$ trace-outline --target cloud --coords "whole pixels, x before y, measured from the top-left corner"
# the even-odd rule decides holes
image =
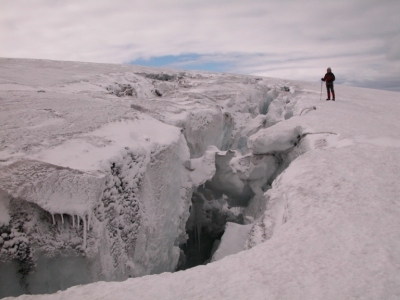
[[[185,66],[185,61],[192,54],[192,62],[186,66],[208,66],[238,73],[285,77],[289,79],[310,79],[320,77],[319,73],[329,66],[342,73],[346,83],[356,74],[368,80],[382,78],[385,73],[399,75],[400,51],[399,47],[400,23],[398,16],[400,1],[394,0],[379,1],[361,0],[337,0],[329,2],[313,0],[302,1],[288,0],[281,1],[255,0],[240,1],[226,0],[134,0],[88,0],[84,1],[68,0],[28,0],[2,1],[0,19],[0,56],[100,62],[125,63],[166,56],[186,58],[173,64],[178,67]]]
[[[396,61],[400,60],[400,35],[397,36],[388,40],[386,45],[387,49],[386,55],[387,53],[387,59],[391,61]]]

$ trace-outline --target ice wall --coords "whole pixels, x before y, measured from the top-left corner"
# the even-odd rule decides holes
[[[86,220],[90,220],[94,207],[99,201],[102,194],[105,179],[103,175],[96,176],[92,174],[37,161],[27,160],[23,160],[12,164],[8,166],[3,167],[0,176],[1,185],[0,188],[3,192],[14,198],[20,198],[32,203],[36,204],[51,214],[53,219],[53,225],[55,224],[54,215],[59,214],[62,218],[65,213],[75,219],[83,219],[86,228]]]
[[[186,226],[189,239],[182,247],[186,260],[181,263],[180,270],[209,262],[214,255],[218,259],[245,249],[250,230],[254,230],[253,222],[258,222],[267,208],[268,198],[265,193],[269,190],[275,178],[287,168],[292,160],[310,149],[304,139],[307,129],[284,121],[295,116],[299,116],[304,109],[303,105],[274,89],[267,88],[248,93],[238,94],[231,99],[225,109],[230,110],[234,126],[231,136],[232,140],[229,151],[221,151],[213,147],[214,156],[208,151],[208,161],[215,165],[213,172],[202,172],[198,165],[208,165],[204,156],[187,162],[186,166],[191,172],[191,176],[202,174],[208,176],[203,185],[196,189],[193,194],[191,212],[188,222]],[[205,130],[198,133],[197,139],[205,144],[215,142],[214,138],[209,139],[208,132]],[[236,223],[226,232],[226,222]],[[254,103],[258,103],[259,111],[252,109]],[[218,130],[214,127],[212,138],[217,135]],[[212,115],[208,115],[209,120],[213,120]],[[233,249],[230,253],[227,249]],[[247,106],[243,100],[246,99]]]
[[[187,175],[182,165],[183,161],[188,158],[188,151],[185,139],[182,136],[170,151],[163,151],[154,156],[143,179],[140,197],[142,199],[144,215],[138,233],[138,241],[135,248],[133,257],[134,267],[145,272],[140,272],[134,271],[136,276],[147,274],[152,274],[170,271],[174,271],[177,265],[180,253],[179,244],[185,234],[185,223],[188,217],[188,212],[190,204],[190,197],[192,186],[188,181]]]
[[[114,141],[108,149],[91,147],[82,141],[71,141],[52,150],[48,150],[36,155],[49,161],[62,160],[56,165],[36,160],[23,160],[2,167],[0,184],[1,206],[7,209],[2,212],[0,228],[1,261],[0,268],[12,274],[7,278],[1,277],[1,285],[6,284],[10,287],[1,296],[23,293],[47,293],[67,288],[72,285],[102,280],[121,280],[131,277],[175,270],[179,257],[179,240],[185,236],[185,225],[188,215],[191,186],[183,163],[189,158],[189,151],[185,140],[179,128],[163,125],[163,135],[151,134],[156,129],[158,121],[145,118],[138,122],[114,124],[91,133],[91,138],[100,133]],[[72,157],[81,152],[81,165],[90,171],[82,171],[59,165],[78,164],[74,159],[54,155],[61,150]],[[99,171],[91,171],[97,162]],[[74,277],[73,271],[80,275]]]
[[[116,280],[184,268],[208,262],[217,248],[228,221],[237,224],[251,224],[259,219],[266,207],[267,199],[264,194],[278,174],[290,163],[290,155],[300,147],[296,126],[288,127],[283,135],[265,130],[302,114],[301,105],[280,84],[260,78],[210,73],[162,71],[126,66],[120,67],[104,65],[37,61],[26,64],[24,74],[14,74],[15,86],[22,86],[23,99],[36,99],[30,102],[20,102],[14,91],[6,91],[7,105],[0,111],[2,126],[6,133],[0,147],[0,268],[11,275],[7,278],[0,276],[1,283],[10,287],[7,295],[24,292],[39,293],[52,292],[75,284],[104,280]],[[71,266],[79,275],[73,276]],[[16,69],[10,66],[7,73]]]
[[[215,146],[221,150],[229,150],[233,142],[232,133],[235,125],[232,117],[229,112],[224,112],[218,107],[206,109],[190,112],[188,119],[184,126],[184,132],[192,157],[198,157],[204,154],[207,147],[211,145]]]
[[[198,240],[193,243],[209,243],[211,237],[213,244],[208,249],[212,261],[220,260],[226,256],[231,255],[250,248],[271,238],[274,232],[285,220],[286,211],[285,192],[276,189],[275,179],[299,156],[310,150],[315,149],[315,145],[321,144],[327,138],[326,134],[306,132],[304,128],[290,124],[283,123],[278,125],[263,129],[250,137],[249,144],[250,153],[242,155],[237,151],[217,152],[215,161],[216,171],[212,179],[206,182],[205,187],[196,192],[194,202],[196,209],[193,217],[189,218],[188,228],[197,227]],[[211,218],[205,218],[199,212],[202,206],[205,213],[213,203],[220,203],[219,212],[226,211],[231,212],[231,207],[241,207],[237,216],[230,219],[226,218],[222,221],[213,213]],[[218,231],[210,229],[212,223]],[[219,231],[220,235],[214,234]],[[271,184],[275,189],[271,189]]]
[[[282,123],[258,133],[258,135],[253,137],[254,145],[260,146],[262,144],[261,139],[265,142],[272,141],[269,137],[273,136],[278,137],[279,145],[287,144],[285,146],[290,148],[278,154],[282,161],[282,163],[273,177],[272,188],[267,190],[260,198],[254,197],[247,208],[243,212],[245,219],[252,223],[252,227],[244,244],[244,249],[250,249],[270,239],[278,228],[285,223],[290,213],[288,206],[288,196],[285,190],[281,186],[281,177],[279,175],[298,157],[309,151],[315,150],[328,149],[348,142],[344,140],[339,141],[340,138],[335,133],[327,132],[316,132],[309,128],[294,127],[289,124]],[[296,146],[290,146],[293,142],[293,136],[299,133],[296,139]],[[286,132],[286,143],[282,143],[282,141]],[[268,131],[274,132],[269,135]],[[292,126],[292,130],[289,130],[290,126]],[[270,149],[268,146],[264,149]]]

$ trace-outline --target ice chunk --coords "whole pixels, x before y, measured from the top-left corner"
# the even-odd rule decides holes
[[[248,146],[254,154],[263,154],[284,151],[296,145],[300,139],[304,131],[303,127],[299,126],[284,126],[287,128],[281,128],[280,124],[267,128],[263,129],[258,132],[250,137],[248,141]]]
[[[279,165],[275,156],[271,155],[251,155],[251,154],[242,156],[238,151],[228,151],[225,153],[217,153],[216,158],[216,171],[211,181],[207,182],[206,186],[212,190],[221,192],[228,196],[228,202],[230,206],[234,207],[238,206],[243,207],[247,206],[249,199],[255,195],[262,195],[268,182],[277,169]]]
[[[262,128],[266,126],[266,116],[261,114],[250,120],[242,130],[241,133],[242,136],[250,136],[255,133]]]
[[[234,223],[228,222],[226,224],[225,231],[222,237],[218,248],[214,254],[211,261],[216,261],[221,259],[229,255],[235,254],[239,252],[244,250],[244,246],[247,239],[250,231],[253,225],[252,224],[246,225],[242,225]]]
[[[249,172],[251,160],[251,155],[246,155],[242,156],[240,155],[236,155],[230,160],[229,164],[232,171],[234,173],[240,172],[242,174],[247,177],[249,176]]]
[[[189,160],[185,162],[185,167],[192,171],[189,176],[192,182],[193,186],[198,186],[202,184],[211,179],[214,175],[216,170],[215,163],[215,154],[220,152],[218,148],[214,146],[208,146],[203,156],[198,158]]]
[[[230,164],[231,168],[234,173],[238,173],[239,178],[244,182],[248,183],[251,188],[255,194],[263,194],[262,188],[266,184],[277,168],[277,163],[275,157],[270,155],[247,155],[245,156],[238,156],[231,159]]]

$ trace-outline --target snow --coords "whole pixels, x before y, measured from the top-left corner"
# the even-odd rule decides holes
[[[227,222],[224,234],[221,239],[221,242],[218,248],[214,254],[211,261],[213,262],[221,259],[229,255],[235,254],[240,252],[244,250],[244,246],[247,239],[250,231],[252,227],[252,224],[245,225],[241,225],[229,222]]]
[[[174,270],[179,258],[178,244],[184,239],[192,186],[182,164],[189,159],[189,151],[181,128],[164,123],[150,115],[136,110],[132,100],[141,101],[137,97],[148,97],[153,83],[143,76],[128,72],[113,72],[114,66],[97,64],[94,71],[91,64],[25,60],[1,59],[1,95],[0,114],[1,126],[4,131],[0,147],[0,189],[1,223],[7,225],[0,228],[1,233],[7,234],[0,246],[0,268],[14,270],[13,261],[23,261],[24,271],[29,275],[24,278],[23,288],[17,279],[8,283],[6,292],[0,291],[0,296],[20,293],[29,286],[29,292],[35,293],[52,292],[80,283],[86,283],[101,280],[121,280],[131,277]],[[135,85],[135,93],[110,93],[109,86]],[[68,259],[78,267],[79,280],[70,279]],[[12,229],[22,234],[24,239],[8,234]],[[135,68],[135,73],[145,69]],[[24,72],[19,71],[23,65]]]
[[[68,245],[75,239],[80,243],[83,237],[67,228],[67,217],[61,211],[78,214],[74,207],[84,203],[90,211],[92,229],[87,231],[87,258],[70,259],[80,274],[91,273],[90,264],[115,272],[111,277],[82,277],[82,283],[104,280],[126,280],[122,282],[98,282],[77,286],[50,295],[21,295],[19,299],[322,299],[396,299],[400,297],[400,146],[400,94],[336,85],[337,101],[320,101],[320,83],[289,82],[285,80],[189,71],[180,82],[153,85],[152,80],[137,73],[158,73],[162,71],[137,67],[22,60],[2,60],[0,92],[0,119],[4,134],[0,149],[2,183],[0,197],[0,224],[14,223],[7,197],[21,197],[54,213],[57,225],[64,221],[64,238],[56,234],[53,242]],[[190,198],[194,188],[203,185],[230,191],[246,186],[253,192],[240,194],[242,204],[247,203],[243,213],[246,225],[229,223],[211,263],[175,273],[161,273],[174,270],[179,258],[179,243],[185,240],[185,223],[189,216]],[[12,227],[0,240],[7,255],[15,255],[33,237]],[[137,97],[118,97],[105,89],[116,82],[135,86]],[[78,188],[72,189],[76,196],[70,197],[52,178],[60,172],[67,172],[64,178]],[[107,226],[121,227],[135,243],[125,242],[125,236],[107,239]],[[28,176],[37,166],[46,170],[35,183]],[[31,219],[24,222],[26,227],[50,228]],[[2,264],[12,279],[16,277],[15,266]],[[91,188],[106,177],[105,189]],[[98,207],[99,189],[107,208]],[[161,97],[151,93],[156,86],[166,94]],[[16,65],[24,66],[26,72],[12,71]],[[126,190],[122,193],[117,190],[126,180]],[[39,282],[42,277],[37,275],[30,282]],[[129,196],[130,203],[124,203],[124,196]],[[289,85],[290,93],[281,89]],[[151,275],[125,279],[129,276]],[[59,181],[62,187],[70,186]]]
[[[104,185],[104,178],[100,178],[76,171],[72,171],[68,169],[36,161],[24,161],[23,163],[17,162],[2,168],[0,176],[2,190],[15,198],[23,198],[40,206],[52,214],[56,213],[61,214],[77,215],[82,217],[90,214],[94,206],[99,199],[102,193],[101,187]]]
[[[281,124],[287,124],[283,122],[271,127],[260,130],[256,134],[252,135],[248,142],[249,147],[254,154],[263,154],[287,150],[291,148],[297,144],[305,131],[301,126],[297,126],[293,128],[282,128]]]
[[[368,137],[362,136],[356,136],[354,140],[358,143],[363,143],[372,145],[380,147],[387,147],[400,148],[400,140],[391,138],[389,137],[383,137],[371,139],[366,138]]]
[[[215,157],[216,153],[220,153],[219,149],[214,146],[208,146],[203,156],[198,158],[188,160],[185,163],[186,168],[192,171],[189,175],[193,186],[199,186],[205,183],[206,181],[211,179],[214,175],[216,170],[215,163]]]
[[[62,166],[89,171],[96,171],[100,168],[99,163],[106,162],[110,159],[112,155],[119,155],[120,150],[126,148],[132,148],[132,150],[143,148],[148,153],[157,146],[165,146],[178,141],[180,136],[180,131],[178,128],[164,124],[147,116],[143,116],[139,119],[134,121],[130,120],[107,124],[92,132],[83,134],[78,139],[69,140],[62,144],[51,149],[46,149],[32,156],[32,159],[43,161]]]

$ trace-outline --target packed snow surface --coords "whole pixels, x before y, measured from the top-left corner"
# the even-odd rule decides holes
[[[97,261],[91,254],[102,259],[101,267],[118,275],[91,278],[86,281],[125,279],[129,276],[164,273],[128,279],[122,282],[96,282],[45,295],[22,295],[18,299],[394,299],[400,298],[400,152],[400,93],[336,86],[337,101],[320,101],[320,83],[307,83],[265,78],[203,72],[181,72],[126,66],[0,59],[1,180],[0,193],[0,229],[16,221],[11,203],[22,201],[38,205],[40,214],[78,214],[76,207],[83,203],[92,219],[86,248],[74,248],[92,263]],[[172,273],[178,262],[180,244],[186,241],[184,226],[191,210],[207,202],[210,207],[215,199],[189,203],[191,195],[196,188],[199,200],[203,189],[222,194],[243,211],[244,224],[228,224],[210,264]],[[12,257],[34,238],[40,240],[29,224],[6,231],[0,239],[6,257]],[[64,226],[64,246],[76,239],[81,246],[83,235]],[[27,177],[36,167],[38,176],[36,183]],[[52,230],[51,218],[39,219]],[[68,195],[69,184],[76,186],[75,194]]]
[[[62,144],[53,148],[44,150],[32,156],[33,159],[44,161],[54,164],[84,170],[98,171],[101,167],[101,163],[107,161],[111,153],[117,153],[124,148],[129,148],[133,150],[140,149],[150,149],[155,145],[164,146],[178,140],[180,135],[180,130],[178,128],[161,123],[148,116],[142,116],[135,120],[123,121],[107,124],[89,133],[83,134],[78,138],[69,140]],[[100,147],[92,141],[103,142]]]

